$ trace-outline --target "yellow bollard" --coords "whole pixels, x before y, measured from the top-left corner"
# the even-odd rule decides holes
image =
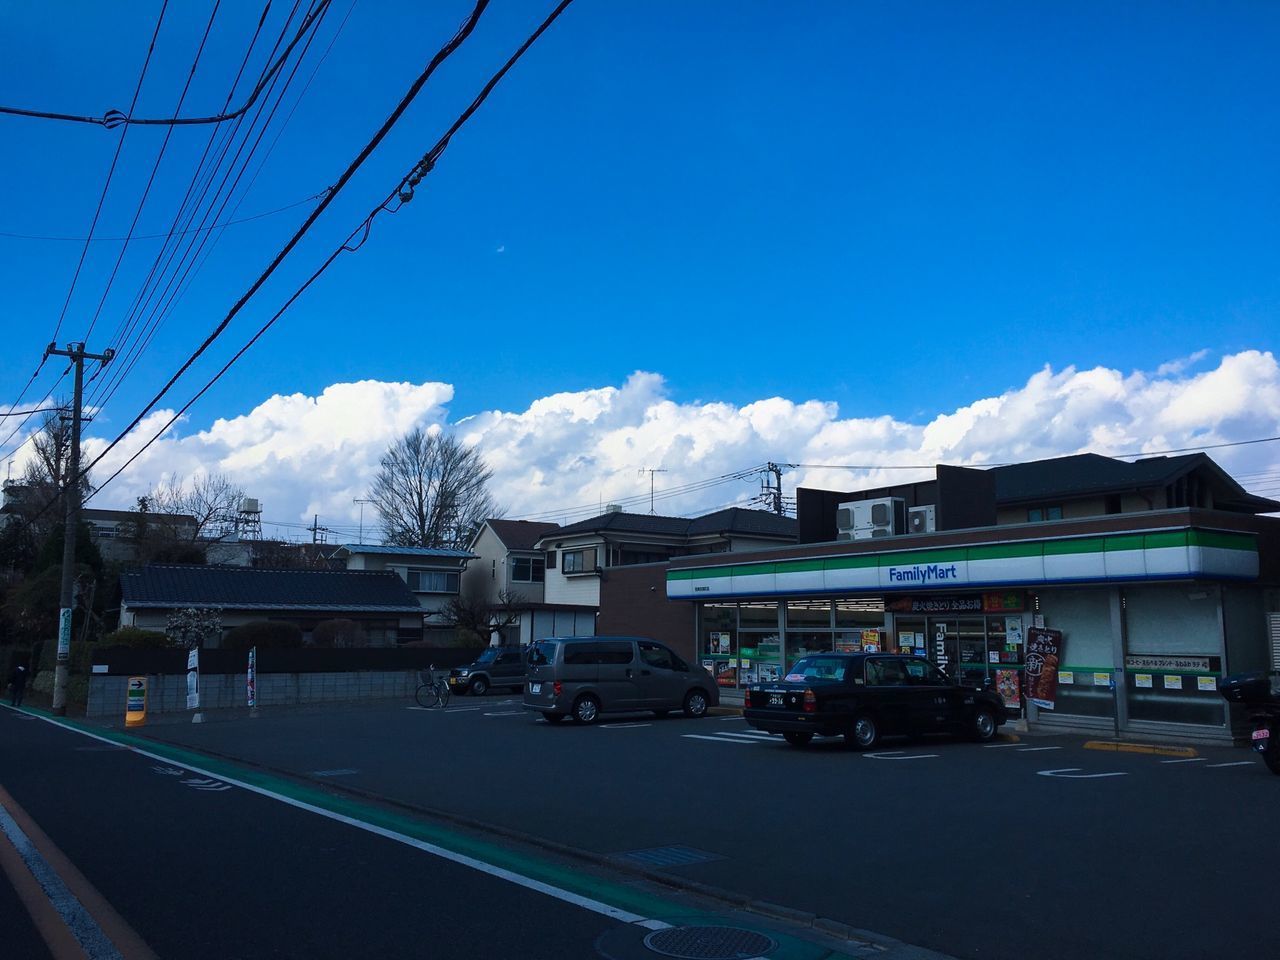
[[[146,715],[146,677],[130,677],[127,682],[125,727],[132,727],[145,725]]]

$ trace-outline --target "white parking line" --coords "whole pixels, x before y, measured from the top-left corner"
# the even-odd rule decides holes
[[[1162,764],[1177,764],[1188,763],[1205,762],[1207,758],[1199,757],[1195,757],[1191,758],[1188,758],[1158,761]]]
[[[1091,774],[1080,773],[1080,768],[1063,768],[1059,769],[1037,771],[1036,775],[1074,779],[1090,779],[1116,777],[1128,775],[1124,772],[1111,772]]]
[[[518,716],[525,715],[525,710],[517,710],[515,711],[508,711],[486,712],[482,716],[491,717]]]
[[[1244,766],[1253,766],[1255,765],[1254,761],[1239,761],[1235,762],[1231,762],[1212,764],[1208,764],[1206,768],[1218,768]]]
[[[1004,743],[988,744],[984,745],[984,749],[991,749],[1010,748],[1020,746],[1020,744],[1016,742],[1012,742],[1008,743]]]
[[[1053,751],[1063,749],[1059,746],[1047,746],[1043,747],[1023,747],[1018,750],[1018,752],[1034,752]]]
[[[705,740],[723,743],[734,743],[744,745],[749,745],[757,741],[746,739],[736,739],[730,736],[711,736],[692,734],[684,734],[683,738]]]
[[[621,729],[647,727],[652,726],[652,723],[644,722],[622,722],[620,723],[610,723],[601,725],[601,729]]]
[[[932,758],[936,758],[940,755],[934,754],[923,754],[905,755],[905,751],[882,751],[881,752],[867,753],[863,754],[864,758],[883,760],[908,760]]]

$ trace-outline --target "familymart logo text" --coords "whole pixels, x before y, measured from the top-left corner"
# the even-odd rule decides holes
[[[888,573],[889,579],[894,582],[926,583],[943,582],[952,582],[958,580],[958,570],[956,564],[946,565],[931,564],[927,565],[916,565],[909,567],[888,567]]]

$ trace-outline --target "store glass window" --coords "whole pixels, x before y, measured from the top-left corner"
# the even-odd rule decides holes
[[[831,632],[787,632],[787,661],[789,669],[797,660],[810,655],[824,653],[829,653],[833,651],[833,636]]]
[[[786,625],[788,632],[795,630],[830,630],[832,623],[831,603],[827,601],[786,601]]]
[[[834,602],[834,624],[837,629],[866,629],[882,627],[885,621],[884,605],[882,599],[839,599]]]
[[[778,604],[770,602],[764,603],[743,603],[739,605],[739,625],[741,629],[766,629],[776,632],[778,628]]]
[[[1039,608],[1047,628],[1062,631],[1062,641],[1054,711],[1043,711],[1041,715],[1068,715],[1112,718],[1115,714],[1115,693],[1111,688],[1114,659],[1109,591],[1104,588],[1045,590],[1039,593]]]

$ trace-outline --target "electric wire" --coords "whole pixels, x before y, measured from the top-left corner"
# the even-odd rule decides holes
[[[245,102],[233,111],[225,111],[217,115],[200,117],[144,118],[133,117],[132,113],[136,106],[136,96],[127,114],[117,110],[110,110],[102,117],[69,114],[4,106],[0,106],[0,113],[31,118],[101,125],[107,129],[137,125],[173,126],[219,124],[238,118],[250,109],[260,96],[267,83],[282,67],[298,44],[309,32],[329,5],[332,0],[319,0],[319,5],[303,23],[298,32],[279,58],[270,64],[263,77]]]
[[[436,70],[471,34],[488,4],[488,0],[476,0],[475,6],[455,34],[432,58],[425,69],[415,80],[396,107],[299,228],[248,289],[235,303],[221,321],[143,409],[97,459],[109,452],[149,414],[180,378],[213,343],[248,302],[266,282],[350,180],[398,121]],[[286,303],[291,304],[320,274],[314,273]],[[335,250],[320,269],[321,273],[348,246],[344,244]],[[284,310],[281,310],[249,343],[255,342]]]
[[[121,355],[106,383],[94,393],[90,401],[104,407],[127,377],[149,345],[177,295],[177,291],[190,275],[201,252],[210,241],[211,232],[201,232],[211,217],[216,222],[226,208],[229,192],[220,205],[218,200],[258,122],[266,112],[268,126],[276,109],[265,110],[275,86],[274,79],[268,93],[248,127],[208,206],[204,202],[240,129],[240,124],[213,130],[172,223],[176,230],[186,212],[185,226],[189,228],[202,208],[204,212],[195,230],[185,229],[170,249],[167,239],[158,252],[150,270],[118,328],[113,343]],[[227,135],[194,204],[188,206],[204,171],[213,144],[224,131]],[[227,95],[227,103],[232,98],[259,36],[266,10]],[[268,58],[273,57],[287,34],[290,23],[301,5],[301,0],[296,1]],[[236,190],[256,143],[232,182],[231,191]],[[181,255],[172,275],[168,272],[180,249]]]
[[[89,237],[93,237],[128,131],[127,127],[121,131],[94,215],[89,230]],[[131,108],[136,105],[154,52],[157,39],[167,10],[168,0],[163,0],[160,12],[134,93]],[[90,241],[86,238],[65,300],[56,325],[52,341],[56,341],[71,301],[89,246]]]
[[[99,319],[108,296],[133,237],[133,233],[144,209],[175,128],[169,126],[166,131],[126,235],[86,333],[83,340],[88,341]],[[215,0],[205,29],[174,111],[176,117],[187,97],[221,5],[221,0]]]
[[[425,177],[464,122],[472,116],[500,81],[532,45],[559,17],[573,0],[563,0],[493,76],[455,122],[383,202],[373,209],[358,228],[324,260],[285,302],[203,387],[124,463],[89,496],[94,496],[114,480],[190,409],[275,323],[342,253],[357,250],[367,239],[371,222],[383,209],[393,213],[412,198],[411,188]],[[356,160],[361,160],[368,155],[406,108],[434,71],[470,34],[487,4],[487,0],[477,0],[476,6],[455,35],[437,54],[375,137]],[[85,469],[91,469],[126,437],[202,351],[203,346],[170,381],[157,397]],[[318,209],[258,281],[237,303],[227,317],[206,342],[206,347],[256,290],[319,213]],[[401,201],[399,206],[390,209],[388,205],[397,195]],[[353,247],[351,242],[358,235],[362,237]],[[406,184],[410,187],[409,197],[405,196]],[[346,183],[347,176],[338,183]]]

